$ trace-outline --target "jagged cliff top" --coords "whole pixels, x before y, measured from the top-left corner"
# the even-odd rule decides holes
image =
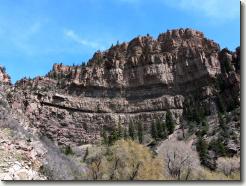
[[[188,29],[184,29],[179,29],[169,30],[166,32],[161,34],[155,39],[147,34],[146,36],[139,36],[133,39],[129,42],[118,43],[107,50],[103,51],[97,51],[89,61],[85,64],[71,66],[60,64],[54,64],[52,70],[44,77],[36,77],[35,80],[39,81],[43,79],[56,80],[64,80],[58,84],[63,84],[67,87],[67,83],[74,83],[77,85],[84,87],[120,88],[131,87],[136,87],[149,85],[160,84],[171,87],[175,84],[183,84],[195,79],[213,77],[220,72],[219,56],[220,50],[219,44],[218,44],[212,40],[206,38],[202,32],[187,28]],[[22,79],[15,84],[18,86],[28,79]]]
[[[166,61],[170,60],[173,56],[182,55],[190,58],[198,53],[204,53],[206,56],[212,53],[219,52],[220,50],[219,44],[218,44],[212,40],[207,39],[202,32],[188,28],[185,29],[181,28],[179,29],[167,30],[167,32],[161,34],[155,39],[149,35],[143,36],[139,36],[133,39],[129,42],[118,43],[107,50],[103,51],[97,51],[93,56],[88,62],[86,66],[104,66],[107,68],[115,67],[116,66],[123,67],[126,62],[132,61],[131,65],[135,66],[134,61],[133,63],[132,58],[143,58],[149,55],[159,55],[163,56]],[[51,72],[63,72],[65,73],[74,70],[77,66],[71,66],[60,64],[54,64]],[[138,65],[144,65],[143,62],[147,60],[139,60],[140,64]]]

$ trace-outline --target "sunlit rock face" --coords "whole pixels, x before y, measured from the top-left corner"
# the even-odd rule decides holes
[[[15,90],[12,94],[10,100],[12,108],[19,112],[24,113],[28,118],[32,126],[36,128],[42,133],[61,145],[74,144],[93,143],[98,140],[103,127],[110,131],[119,124],[126,128],[130,121],[141,121],[144,125],[144,130],[148,132],[152,122],[158,118],[164,118],[167,110],[171,111],[176,122],[178,124],[182,121],[183,105],[184,101],[187,96],[197,94],[202,103],[207,107],[208,112],[216,113],[216,108],[214,98],[217,92],[213,82],[214,82],[218,74],[223,74],[223,76],[234,89],[224,94],[228,96],[234,95],[240,97],[238,91],[240,84],[240,74],[237,68],[240,58],[240,48],[236,52],[220,51],[219,45],[213,41],[206,38],[202,32],[190,29],[175,29],[159,35],[157,40],[148,35],[135,38],[127,43],[118,44],[103,52],[97,51],[86,65],[66,66],[62,64],[55,64],[52,69],[46,76],[33,79],[23,79],[17,82],[15,86]],[[223,73],[221,66],[224,60],[230,60],[235,68],[231,73]]]

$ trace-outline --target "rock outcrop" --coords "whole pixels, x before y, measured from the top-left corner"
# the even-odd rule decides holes
[[[240,98],[240,48],[234,53],[227,50],[221,50],[218,44],[206,38],[201,32],[190,29],[175,29],[159,35],[156,40],[149,35],[135,38],[128,43],[118,44],[103,52],[97,51],[86,65],[68,66],[61,64],[55,64],[50,72],[45,76],[32,79],[22,79],[15,84],[14,91],[10,92],[8,99],[11,106],[16,112],[24,114],[30,122],[30,127],[38,129],[40,133],[47,136],[60,145],[78,145],[86,143],[95,143],[99,138],[103,128],[110,131],[119,125],[127,127],[130,122],[141,121],[144,126],[144,130],[148,132],[153,121],[165,117],[166,110],[170,110],[178,126],[183,119],[184,100],[191,95],[198,97],[198,102],[206,108],[206,113],[210,114],[218,112],[217,96],[231,97],[233,101]],[[230,89],[219,91],[215,85],[219,75]],[[223,65],[229,63],[232,68],[225,70]],[[225,103],[228,108],[231,101]]]
[[[0,80],[1,87],[0,96],[0,180],[44,180],[47,178],[39,172],[43,164],[44,158],[47,151],[46,150],[38,139],[38,137],[34,137],[33,131],[28,129],[27,118],[25,122],[25,117],[22,117],[22,115],[15,115],[15,112],[13,112],[7,100],[7,96],[12,89],[10,85],[10,80],[3,70],[2,72],[4,72],[3,79]]]

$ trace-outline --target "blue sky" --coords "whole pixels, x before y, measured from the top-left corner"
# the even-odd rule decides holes
[[[45,75],[52,67],[52,63],[79,64],[83,61],[87,61],[98,49],[103,50],[108,48],[118,40],[121,42],[128,41],[137,36],[149,34],[155,37],[160,33],[164,32],[168,29],[189,27],[204,32],[206,37],[214,40],[219,43],[221,47],[227,47],[233,51],[240,43],[240,9],[239,0],[0,0],[0,64],[6,67],[7,71],[11,76],[13,82],[25,76],[32,77],[39,75]]]

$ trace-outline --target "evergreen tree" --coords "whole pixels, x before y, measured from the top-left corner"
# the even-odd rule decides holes
[[[206,163],[208,156],[208,145],[204,139],[200,136],[199,135],[198,140],[196,147],[200,157],[200,161],[202,165],[206,165]]]
[[[208,124],[206,120],[204,120],[203,122],[202,120],[201,127],[201,134],[200,132],[201,136],[204,136],[206,133],[207,135],[207,133],[209,129],[209,128]]]
[[[209,144],[209,149],[214,151],[217,155],[221,156],[225,156],[226,154],[225,146],[224,145],[222,141],[220,140],[222,139],[216,139],[218,140],[213,139]]]
[[[217,79],[216,80],[216,88],[220,90],[220,92],[223,92],[226,88],[226,84],[224,79],[222,75],[218,75]]]
[[[111,144],[116,141],[119,140],[118,130],[114,129],[112,133],[111,134],[112,143],[109,144]]]
[[[107,145],[110,145],[108,146],[112,145],[114,140],[112,135],[110,135],[112,134],[108,135],[108,141]]]
[[[135,139],[135,130],[132,122],[130,122],[129,125],[129,130],[128,128],[129,133],[129,137],[133,140]]]
[[[124,140],[127,140],[128,138],[128,132],[126,127],[124,130]]]
[[[195,122],[189,121],[188,122],[187,126],[188,124],[188,131],[190,134],[194,133],[196,125],[195,126]]]
[[[226,126],[225,123],[223,116],[221,113],[218,113],[218,116],[220,128],[224,130]]]
[[[229,60],[225,60],[224,63],[227,74],[228,73],[231,71],[233,71],[233,68],[231,62]]]
[[[73,155],[74,153],[70,145],[69,145],[67,146],[66,146],[64,151],[65,155]]]
[[[164,136],[163,126],[161,124],[160,120],[157,120],[156,123],[157,134],[158,138],[162,139]]]
[[[138,138],[140,145],[143,141],[143,127],[141,122],[138,122]]]
[[[167,131],[169,135],[173,133],[175,128],[174,122],[172,118],[172,115],[169,109],[166,114],[166,125]]]
[[[157,135],[156,123],[154,122],[152,122],[151,127],[151,134],[152,138],[156,140],[158,136]]]
[[[225,113],[226,109],[226,107],[223,99],[219,94],[217,98],[218,102],[217,101],[219,110],[221,113]]]
[[[121,124],[118,124],[118,127],[117,134],[118,132],[117,136],[118,134],[118,139],[120,139],[124,136],[123,135]]]
[[[107,134],[105,129],[103,127],[101,135],[102,137],[102,143],[104,144],[108,144],[109,143]]]
[[[183,113],[185,118],[189,121],[193,121],[193,115],[191,107],[192,108],[189,98],[188,100],[188,98],[184,100],[184,112]]]
[[[221,130],[220,136],[223,137],[223,140],[228,140],[230,136],[229,132],[229,128],[224,119],[222,115],[223,114],[218,113],[220,114],[218,114],[220,127],[222,131]]]
[[[84,163],[86,159],[89,154],[89,151],[87,146],[85,154],[83,158]]]

